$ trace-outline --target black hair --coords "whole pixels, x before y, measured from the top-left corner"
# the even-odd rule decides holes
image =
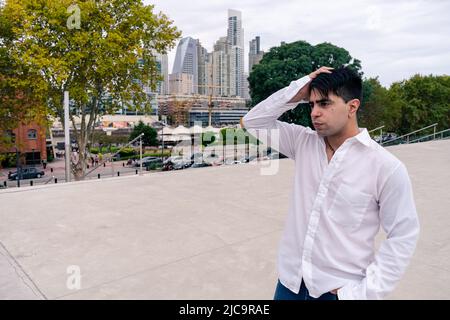
[[[327,98],[330,92],[337,96],[342,98],[346,103],[353,99],[357,99],[362,100],[362,80],[358,73],[348,67],[341,67],[330,71],[333,73],[322,73],[312,80],[309,89],[309,95],[313,89],[314,90],[318,91],[322,97]]]

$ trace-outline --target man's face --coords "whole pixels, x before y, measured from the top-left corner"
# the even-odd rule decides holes
[[[350,119],[349,114],[350,108],[348,104],[341,98],[332,93],[329,93],[328,97],[323,97],[316,90],[312,90],[310,95],[311,117],[316,132],[321,136],[332,136],[342,131],[348,123]]]

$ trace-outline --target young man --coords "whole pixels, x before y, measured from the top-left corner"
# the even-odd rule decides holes
[[[404,164],[370,138],[367,130],[358,128],[356,114],[361,102],[362,82],[358,74],[345,67],[337,69],[323,67],[309,75],[292,82],[257,105],[242,118],[241,125],[247,129],[266,130],[279,130],[279,151],[295,161],[294,187],[286,223],[280,244],[278,258],[278,272],[279,278],[274,299],[381,299],[391,292],[403,274],[414,252],[419,232],[419,223],[414,202],[411,184]],[[311,117],[315,130],[298,125],[283,122],[276,120],[286,111],[292,109],[301,101],[308,100],[311,107]],[[381,226],[387,236],[376,253],[374,247],[374,240]]]

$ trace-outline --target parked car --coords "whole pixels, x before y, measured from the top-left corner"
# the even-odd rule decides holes
[[[385,142],[396,139],[399,136],[395,133],[388,133],[385,135],[383,135],[383,139],[382,142]]]
[[[8,179],[11,180],[17,180],[18,178],[23,179],[27,179],[40,178],[45,175],[45,172],[34,167],[30,167],[28,168],[22,168],[17,171],[9,173],[8,175]]]
[[[203,158],[204,162],[208,163],[215,166],[221,165],[223,160],[222,159],[222,158],[215,154],[209,154],[211,155],[206,156]]]
[[[162,170],[164,171],[168,171],[175,170],[175,166],[178,169],[184,169],[187,160],[185,159],[181,156],[172,156],[174,157],[169,157],[169,158],[163,161],[163,166]]]
[[[190,158],[191,163],[198,162],[202,162],[203,160],[203,153],[194,153],[196,154],[192,154]]]
[[[170,163],[174,164],[172,163],[178,162],[183,160],[183,157],[181,156],[172,156],[163,161],[164,166],[165,165]]]
[[[399,136],[395,133],[384,133],[380,139],[380,136],[375,137],[374,141],[375,140],[378,143],[382,142],[383,143],[392,140],[396,139]]]
[[[174,163],[172,167],[173,170],[181,170],[186,168],[190,166],[191,164],[190,162],[180,161],[175,163]]]
[[[272,152],[269,156],[268,154],[269,159],[280,159],[280,154],[276,152]]]
[[[212,166],[211,164],[203,162],[199,163],[195,163],[190,166],[192,168],[196,168],[207,167]]]
[[[142,158],[142,165],[143,167],[147,167],[151,165],[152,164],[162,164],[162,161],[160,157],[146,157]],[[139,160],[135,162],[135,167],[140,167],[140,160]]]

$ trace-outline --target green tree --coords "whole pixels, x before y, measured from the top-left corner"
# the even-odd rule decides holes
[[[137,125],[135,125],[131,134],[130,133],[129,142],[137,137],[142,133],[144,133],[143,139],[142,144],[143,142],[143,146],[153,146],[157,145],[157,131],[153,128],[150,126],[145,124],[141,121],[139,121]]]
[[[305,41],[298,41],[288,44],[283,44],[280,46],[271,48],[269,52],[265,55],[259,64],[254,67],[248,78],[253,106],[262,101],[272,94],[280,89],[289,85],[291,81],[296,80],[312,72],[322,66],[338,67],[344,65],[348,65],[362,75],[360,61],[351,57],[348,51],[329,43],[324,43],[313,46]],[[310,126],[310,108],[306,105],[296,108],[285,113],[280,119],[284,121]]]
[[[373,78],[364,79],[363,84],[363,96],[361,105],[358,111],[358,126],[373,129],[385,125],[384,131],[396,131],[398,115],[398,108],[395,108],[398,98],[395,99],[389,95],[389,90],[381,85],[377,77]]]
[[[438,123],[437,129],[446,129],[450,127],[450,76],[438,76],[430,75],[426,76],[416,75],[409,79],[399,82],[393,83],[389,90],[389,96],[396,102],[392,109],[396,110],[398,133],[403,134],[428,126],[434,123]]]
[[[46,127],[46,116],[47,112],[44,101],[45,85],[40,75],[22,63],[18,63],[14,60],[12,55],[11,44],[17,41],[17,36],[13,31],[13,26],[12,21],[8,20],[5,7],[0,4],[0,107],[0,150],[7,149],[14,145],[10,135],[4,134],[7,130],[12,130],[18,127],[20,123],[37,122]]]
[[[378,78],[365,79],[363,83],[363,100],[359,113],[359,125],[368,128],[374,128],[385,124],[384,131],[392,131],[401,134],[405,134],[430,125],[434,123],[438,123],[438,129],[447,129],[450,125],[450,76],[435,76],[431,75],[427,76],[415,75],[409,79],[393,83],[388,90],[379,83]]]
[[[111,113],[123,106],[134,107],[143,111],[151,110],[150,103],[143,87],[148,86],[154,89],[160,80],[155,59],[155,53],[165,53],[174,46],[181,34],[168,18],[162,13],[157,14],[153,12],[154,5],[144,5],[142,1],[130,0],[76,1],[79,10],[74,12],[67,9],[75,3],[71,0],[7,0],[4,10],[5,19],[9,22],[16,39],[7,46],[15,63],[29,68],[33,74],[39,74],[45,82],[46,102],[51,111],[64,123],[63,100],[64,91],[70,91],[71,107],[70,119],[74,128],[74,136],[79,147],[79,162],[71,166],[76,179],[83,178],[85,170],[85,161],[88,142],[98,117],[106,113]],[[72,28],[69,22],[79,13],[80,26]],[[80,116],[80,125],[75,127],[75,115]]]

